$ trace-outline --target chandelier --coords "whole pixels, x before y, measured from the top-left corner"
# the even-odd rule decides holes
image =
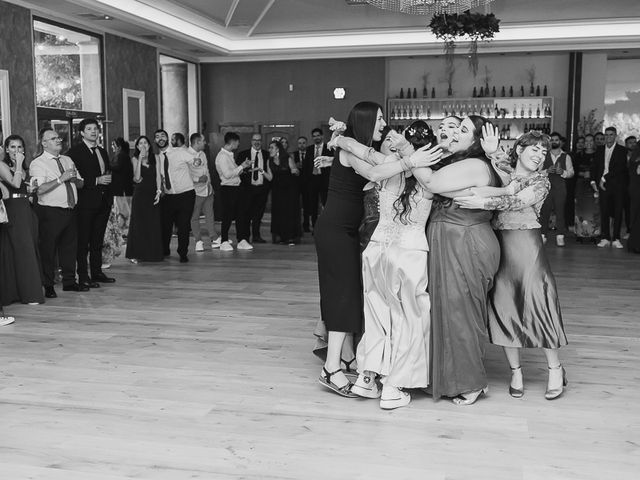
[[[481,6],[487,6],[495,0],[364,0],[369,4],[378,8],[407,14],[422,15],[456,14]]]

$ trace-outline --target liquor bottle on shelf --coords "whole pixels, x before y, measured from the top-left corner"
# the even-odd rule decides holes
[[[443,117],[447,117],[450,116],[449,113],[448,109],[448,105],[446,104],[444,104],[443,107]]]
[[[522,104],[521,107],[520,113],[520,117],[523,118],[525,117],[524,104]]]
[[[538,85],[537,84],[536,89],[535,95],[538,97],[540,96],[540,86]]]
[[[447,92],[448,97],[452,97],[453,96],[453,92],[452,87],[453,86],[449,85]]]
[[[491,94],[492,92],[492,97],[494,97],[495,99],[496,95],[496,89],[494,85],[492,88]]]
[[[427,104],[427,118],[431,119],[431,108],[429,104]]]
[[[506,108],[503,108],[500,110],[501,114],[501,115],[503,119],[507,117],[507,112]]]
[[[411,95],[411,91],[410,87],[408,88],[407,89],[407,97],[405,97],[409,99],[412,98]]]
[[[534,90],[534,86],[532,82],[531,81],[529,92],[529,96],[534,96],[535,91]]]
[[[543,92],[543,96],[548,96],[548,92],[547,85],[544,85]]]
[[[513,86],[510,86],[509,91],[509,96],[512,97],[514,96]]]
[[[532,106],[533,105],[529,104],[527,114],[528,112],[528,118],[532,118]]]
[[[538,103],[536,110],[536,118],[540,118],[540,106]]]
[[[517,106],[514,104],[513,108],[512,117],[513,118],[517,118]]]
[[[432,87],[431,94],[431,98],[436,98],[435,87]]]
[[[406,106],[403,109],[403,113],[402,117],[403,119],[407,119],[408,117],[408,112]]]
[[[474,102],[472,106],[472,114],[474,115],[478,115],[478,112],[477,103]]]
[[[390,112],[389,117],[391,120],[395,120],[396,118],[396,114],[395,107],[393,107]]]
[[[479,97],[483,97],[485,96],[484,91],[484,87],[482,86],[481,85],[480,90]]]
[[[526,123],[525,122],[523,129],[523,133],[527,133],[529,130],[528,124]]]
[[[477,97],[477,88],[475,85],[473,88],[472,97],[475,98]]]
[[[507,124],[506,129],[506,134],[505,139],[510,139],[511,137],[511,129],[510,124]]]
[[[423,85],[422,96],[423,98],[427,98],[428,96],[428,92],[426,84],[424,87]]]
[[[404,92],[403,88],[401,88],[399,98],[403,99],[404,97]]]
[[[523,85],[521,85],[520,90],[520,96],[523,97],[524,97],[524,89]]]
[[[413,109],[412,110],[412,105],[410,105],[409,108],[408,113],[408,117],[406,118],[412,119],[414,118]]]
[[[417,98],[417,92],[415,86],[413,89],[413,98]]]
[[[501,97],[505,97],[506,95],[505,86],[502,86],[501,91]]]
[[[499,118],[500,114],[499,108],[498,107],[496,103],[494,111],[494,118]]]

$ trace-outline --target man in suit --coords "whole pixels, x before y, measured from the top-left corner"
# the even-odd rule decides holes
[[[174,224],[177,228],[178,244],[177,249],[181,263],[188,262],[188,251],[190,226],[195,203],[195,190],[189,165],[192,161],[192,157],[187,149],[182,147],[175,148],[169,147],[169,139],[166,130],[159,129],[154,132],[154,142],[157,150],[156,159],[156,165],[161,169],[163,197],[161,201],[162,231],[163,252],[165,256],[170,256],[170,242]]]
[[[241,176],[240,207],[246,214],[241,216],[245,223],[243,229],[251,232],[251,243],[267,243],[261,236],[260,229],[262,220],[266,206],[270,187],[270,183],[265,177],[263,171],[268,169],[268,165],[269,153],[262,149],[262,135],[259,133],[253,133],[251,140],[251,148],[239,153],[236,158],[236,163],[240,165],[248,160],[251,160],[251,168],[246,170]],[[247,246],[252,248],[252,244]]]
[[[607,127],[605,131],[605,146],[597,149],[591,169],[591,186],[599,195],[599,200],[601,216],[601,239],[597,246],[602,248],[610,246],[619,249],[623,248],[620,237],[625,194],[628,187],[627,151],[624,147],[616,143],[617,131],[614,127]],[[610,216],[614,219],[613,235],[610,234]]]
[[[114,283],[115,279],[106,276],[102,270],[102,250],[105,231],[113,203],[113,196],[110,185],[112,180],[108,154],[106,150],[98,145],[99,125],[96,119],[88,118],[80,121],[79,128],[81,140],[69,150],[68,155],[73,161],[80,175],[84,180],[84,186],[78,193],[77,216],[78,223],[77,246],[77,267],[79,283],[92,288],[97,288],[102,283]]]
[[[300,175],[299,180],[299,186],[301,198],[301,202],[303,213],[303,232],[311,232],[309,223],[310,215],[309,211],[310,209],[306,202],[308,198],[307,189],[308,191],[308,185],[303,175]],[[297,138],[297,150],[294,154],[294,161],[299,171],[302,172],[305,163],[307,144],[308,139],[304,135]]]
[[[308,226],[310,219],[312,226],[315,226],[318,214],[318,202],[320,202],[324,208],[327,199],[330,174],[330,167],[318,168],[314,166],[314,159],[320,156],[333,156],[333,153],[329,150],[324,142],[323,133],[319,127],[312,130],[312,138],[313,144],[307,147],[302,168],[302,180],[306,186],[307,197],[306,197],[303,221],[303,226]]]
[[[38,202],[36,209],[39,223],[39,249],[42,268],[42,281],[46,298],[58,297],[54,289],[55,270],[59,264],[62,271],[63,291],[71,291],[84,292],[89,290],[88,285],[76,283],[77,233],[78,229],[77,212],[78,190],[83,184],[83,179],[78,173],[72,159],[60,154],[62,147],[62,140],[51,127],[41,129],[39,136],[44,152],[30,163],[29,172],[33,188],[37,188]]]

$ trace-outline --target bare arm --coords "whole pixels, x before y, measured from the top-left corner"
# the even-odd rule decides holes
[[[132,161],[133,167],[133,180],[135,183],[139,183],[142,181],[141,172],[141,168],[142,160],[136,157],[133,157]],[[157,172],[160,169],[156,169]]]
[[[466,159],[446,166],[430,174],[425,172],[421,172],[419,168],[413,170],[414,176],[425,188],[433,193],[444,194],[448,192],[454,192],[473,187],[487,186],[491,180],[487,164],[479,159]]]
[[[21,165],[17,165],[15,174],[11,172],[9,166],[4,163],[0,163],[0,177],[15,188],[19,188],[24,178],[24,174]]]

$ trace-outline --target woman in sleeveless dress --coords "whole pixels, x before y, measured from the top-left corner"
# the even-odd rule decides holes
[[[429,356],[430,304],[427,289],[427,262],[428,248],[425,232],[425,227],[429,216],[432,195],[419,184],[414,176],[403,172],[378,183],[379,221],[363,254],[363,272],[365,329],[357,350],[357,359],[359,376],[351,391],[366,398],[380,398],[380,408],[391,409],[407,405],[411,398],[406,388],[426,388],[429,383]],[[424,121],[413,122],[406,132],[415,148],[436,143],[432,130]],[[389,146],[393,140],[389,134],[382,144],[380,156],[391,154]],[[376,376],[380,376],[383,387],[380,393],[376,383]],[[363,163],[360,169],[374,169]]]
[[[26,179],[26,172],[23,166],[25,160],[23,139],[17,135],[9,135],[4,142],[5,157],[0,164],[0,181],[3,192],[3,201],[5,205],[9,222],[2,225],[0,232],[0,286],[0,304],[5,305],[15,302],[33,304],[44,303],[38,243],[38,227],[37,218],[28,199]]]
[[[429,290],[431,302],[431,378],[433,398],[450,397],[456,405],[469,405],[475,403],[479,396],[487,391],[487,379],[483,361],[485,344],[488,340],[487,328],[488,312],[487,301],[499,263],[500,253],[498,242],[490,224],[492,213],[487,211],[460,209],[449,198],[435,197],[426,236],[430,247],[429,264]],[[483,117],[473,115],[463,119],[448,148],[452,155],[446,159],[447,165],[434,172],[429,169],[416,169],[412,172],[429,191],[452,198],[464,195],[467,188],[498,185],[502,184],[483,150],[492,151],[486,144],[489,140],[498,144],[494,127]]]
[[[136,142],[133,160],[134,174],[134,189],[126,253],[126,257],[136,264],[138,260],[153,262],[163,261],[163,251],[161,237],[161,216],[159,203],[161,182],[160,177],[160,171],[157,167],[154,155],[151,151],[151,143],[146,136],[140,136]]]
[[[512,371],[509,393],[517,399],[524,395],[523,377],[520,361],[520,348],[542,348],[547,358],[549,375],[545,396],[549,401],[562,395],[567,378],[559,360],[558,349],[567,344],[557,292],[556,283],[545,254],[541,239],[539,218],[541,209],[550,187],[546,171],[540,172],[550,146],[549,136],[535,132],[529,132],[520,137],[514,146],[511,155],[510,183],[505,187],[488,187],[472,189],[473,196],[456,198],[455,203],[464,208],[495,210],[499,211],[492,224],[498,232],[502,252],[499,269],[495,277],[495,285],[490,295],[489,332],[491,343],[502,346]]]
[[[280,141],[272,141],[269,145],[269,168],[273,174],[273,178],[271,187],[272,191],[271,214],[271,233],[275,240],[279,239],[281,243],[286,243],[292,246],[300,236],[300,208],[298,178],[299,171],[296,166],[292,156],[287,153]]]

